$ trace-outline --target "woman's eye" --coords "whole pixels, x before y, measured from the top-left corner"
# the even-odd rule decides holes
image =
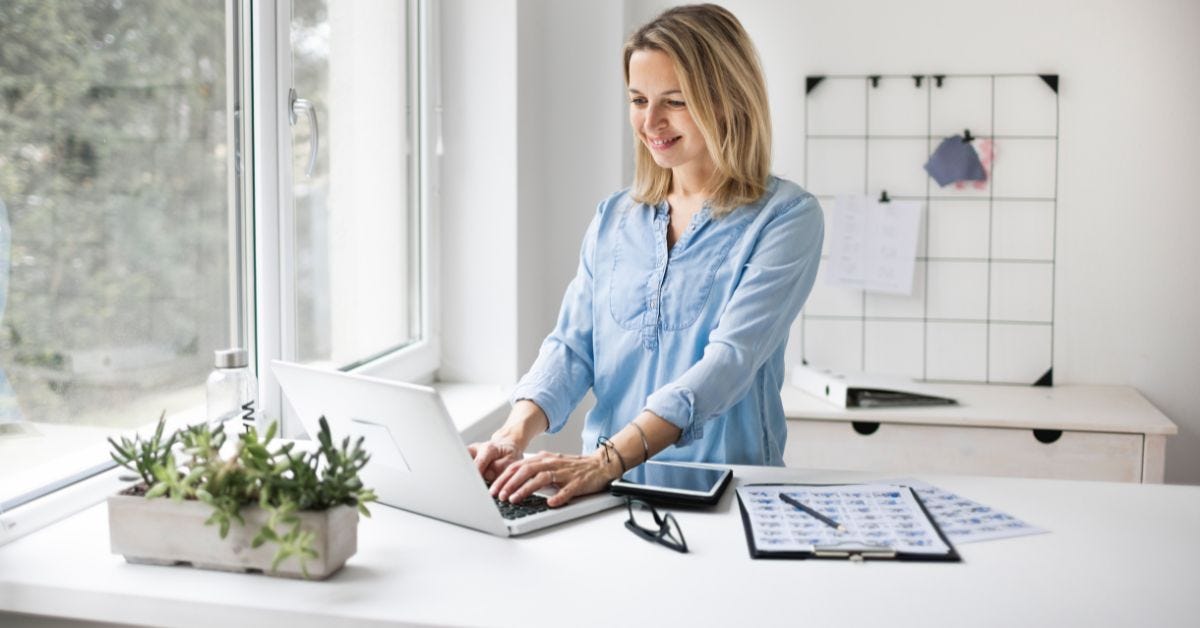
[[[682,101],[676,100],[671,100],[667,102],[670,106],[678,108],[680,107],[684,107],[686,103]]]
[[[637,105],[642,105],[646,103],[646,99],[638,97],[636,97],[631,99],[630,103]]]

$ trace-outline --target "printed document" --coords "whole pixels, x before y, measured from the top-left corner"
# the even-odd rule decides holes
[[[911,295],[921,215],[921,203],[908,201],[892,201],[883,203],[861,195],[846,195],[837,197],[833,209],[826,283],[831,285],[899,295]]]
[[[1048,531],[1029,524],[1006,513],[921,481],[908,479],[886,482],[911,487],[918,495],[944,534],[955,544],[968,543],[1044,533]]]

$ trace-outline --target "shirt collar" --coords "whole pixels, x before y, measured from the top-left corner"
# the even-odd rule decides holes
[[[669,214],[669,204],[665,199],[652,207],[655,218],[666,218]],[[700,220],[707,221],[711,215],[712,209],[710,200],[706,200],[698,211],[695,220]]]

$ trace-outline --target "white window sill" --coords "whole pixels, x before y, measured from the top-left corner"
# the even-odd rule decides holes
[[[432,386],[438,391],[463,440],[467,443],[485,440],[502,425],[509,411],[508,392],[503,386],[452,382],[435,382]]]
[[[75,483],[7,512],[0,512],[0,546],[101,502],[124,484],[117,477],[128,472],[120,467]],[[439,382],[434,384],[465,443],[484,440],[502,424],[508,412],[507,392],[502,386],[447,382]],[[68,426],[56,426],[62,433],[54,436],[73,439],[86,438],[94,442],[76,452],[35,467],[15,477],[5,479],[5,499],[35,489],[59,478],[63,478],[110,460],[109,446],[105,439],[112,431],[99,428],[72,429]],[[194,411],[179,413],[168,418],[168,431],[199,421],[202,410],[198,408]],[[53,439],[43,439],[49,448],[54,446]],[[47,451],[47,455],[28,459],[49,459],[51,451]]]

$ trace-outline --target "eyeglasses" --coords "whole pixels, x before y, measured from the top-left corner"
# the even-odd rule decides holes
[[[688,553],[688,548],[681,529],[678,523],[672,514],[661,515],[652,505],[641,500],[626,497],[626,502],[629,513],[629,518],[625,523],[625,527],[638,536],[650,542],[658,543],[681,553]]]

